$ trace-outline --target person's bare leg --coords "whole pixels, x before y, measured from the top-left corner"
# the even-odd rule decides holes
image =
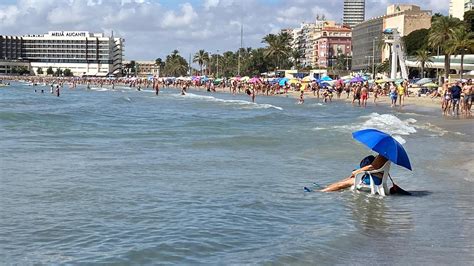
[[[352,186],[354,183],[354,178],[350,177],[336,183],[332,184],[325,188],[319,191],[324,192],[332,192],[340,190],[345,189]]]

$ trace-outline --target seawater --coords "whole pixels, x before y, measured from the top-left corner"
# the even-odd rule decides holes
[[[323,103],[315,99],[307,99],[304,105],[298,105],[294,98],[257,96],[257,103],[251,103],[247,96],[193,91],[182,97],[177,89],[165,88],[157,98],[150,89],[139,92],[127,87],[62,90],[61,98],[48,94],[48,87],[34,87],[16,83],[0,91],[0,264],[62,263],[189,264],[385,264],[470,264],[474,259],[474,212],[473,203],[472,130],[453,131],[449,125],[457,120],[445,121],[433,112],[397,111],[382,106],[358,108],[344,102]],[[395,135],[405,146],[413,165],[413,173],[394,165],[392,175],[401,187],[414,192],[415,197],[392,196],[383,198],[347,191],[336,193],[304,193],[303,186],[315,188],[329,184],[347,176],[370,151],[352,139],[351,132],[363,128],[378,128]]]

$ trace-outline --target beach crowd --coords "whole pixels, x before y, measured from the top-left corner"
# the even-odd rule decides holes
[[[237,78],[216,80],[206,79],[178,78],[140,78],[134,77],[130,78],[124,77],[120,78],[72,77],[45,77],[3,76],[0,80],[0,84],[7,84],[12,81],[25,82],[32,86],[49,87],[51,93],[59,97],[61,89],[66,86],[70,89],[74,89],[80,86],[90,89],[94,87],[105,87],[113,89],[118,86],[129,87],[140,91],[144,89],[151,89],[159,96],[160,88],[167,87],[180,89],[182,94],[186,94],[189,88],[204,90],[211,92],[228,92],[234,95],[243,93],[247,94],[252,102],[256,101],[257,96],[284,95],[295,95],[298,104],[304,104],[306,96],[310,96],[327,103],[337,99],[343,99],[351,101],[354,106],[367,107],[369,100],[375,104],[384,98],[390,101],[390,107],[403,107],[407,97],[414,98],[420,98],[420,94],[413,90],[413,84],[409,84],[408,80],[404,80],[398,83],[393,82],[371,82],[366,81],[352,82],[334,81],[331,86],[315,81],[302,81],[286,80],[282,82],[277,80],[254,78],[247,80]],[[473,96],[472,79],[462,81],[446,82],[429,95],[432,100],[439,98],[443,115],[471,117]],[[44,89],[39,90],[44,93]]]

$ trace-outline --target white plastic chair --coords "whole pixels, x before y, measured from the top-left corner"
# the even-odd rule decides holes
[[[354,184],[351,188],[353,191],[361,189],[366,189],[370,188],[371,194],[377,193],[382,196],[385,196],[389,194],[389,191],[387,183],[391,162],[387,161],[380,169],[370,171],[366,171],[356,174]],[[372,174],[379,173],[383,173],[382,181],[380,185],[376,185],[372,176]],[[368,173],[370,182],[368,186],[361,179]]]

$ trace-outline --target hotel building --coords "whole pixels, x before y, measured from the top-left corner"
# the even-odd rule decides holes
[[[357,71],[371,69],[372,63],[379,64],[385,60],[390,58],[390,52],[388,46],[381,50],[380,43],[383,38],[382,33],[385,29],[392,28],[396,28],[401,36],[405,36],[416,30],[423,29],[427,29],[431,27],[431,11],[425,10],[421,10],[419,6],[406,4],[392,5],[388,6],[386,15],[370,19],[355,26],[352,31],[353,58],[352,63],[352,70]]]
[[[466,12],[474,9],[474,0],[450,0],[449,11],[449,15],[453,17],[459,18],[460,20],[464,20],[464,13]]]
[[[348,57],[351,56],[351,30],[347,26],[335,25],[331,27],[323,27],[320,36],[316,39],[315,46],[315,55],[316,65],[323,68],[332,67],[336,66],[336,61],[338,56],[343,55],[346,59],[346,67],[348,64]]]
[[[29,62],[31,70],[36,73],[40,67],[45,72],[50,66],[54,71],[57,69],[70,69],[75,76],[97,76],[118,75],[122,75],[122,65],[124,40],[120,38],[109,37],[101,33],[91,33],[84,31],[51,31],[46,34],[40,35],[8,36],[4,36],[0,35],[0,59],[11,62],[20,61],[25,61]]]
[[[344,0],[343,20],[343,24],[346,25],[350,26],[351,28],[365,20],[365,0]]]

